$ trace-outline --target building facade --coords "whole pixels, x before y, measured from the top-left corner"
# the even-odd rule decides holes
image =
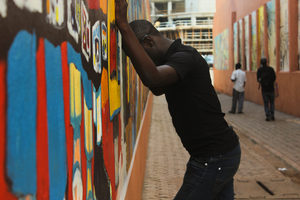
[[[203,56],[212,56],[213,52],[213,40],[212,33],[213,23],[213,19],[215,11],[215,0],[151,0],[151,16],[152,20],[160,32],[164,33],[167,37],[172,38],[181,38],[184,44],[192,46],[198,50]]]
[[[245,98],[256,103],[262,104],[262,97],[256,77],[257,70],[260,66],[260,59],[265,56],[268,60],[270,65],[276,72],[279,95],[276,99],[276,109],[293,115],[300,116],[300,108],[298,104],[300,101],[300,70],[299,66],[300,38],[299,24],[300,0],[254,0],[250,1],[232,0],[218,0],[216,4],[216,12],[214,22],[213,36],[214,40],[214,85],[217,90],[228,94],[232,94],[232,83],[230,79],[231,72],[233,71],[235,63],[240,62],[247,75],[247,82],[245,90]]]

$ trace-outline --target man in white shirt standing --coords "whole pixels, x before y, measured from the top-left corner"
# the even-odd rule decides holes
[[[230,111],[228,112],[234,114],[236,111],[236,105],[238,101],[238,112],[239,114],[243,113],[244,92],[244,90],[246,82],[246,74],[245,72],[241,70],[241,64],[239,63],[238,62],[235,66],[236,70],[233,71],[231,77],[232,82],[234,82],[233,93],[232,103],[232,107]]]

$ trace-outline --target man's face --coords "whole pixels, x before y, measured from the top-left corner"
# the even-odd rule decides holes
[[[153,61],[156,65],[161,65],[163,60],[163,56],[165,56],[162,54],[158,44],[155,38],[156,37],[148,36],[149,37],[145,38],[144,39],[141,43],[143,47],[149,56]]]

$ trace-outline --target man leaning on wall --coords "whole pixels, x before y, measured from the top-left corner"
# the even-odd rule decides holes
[[[174,41],[165,37],[149,22],[145,20],[138,20],[134,21],[129,24],[127,20],[127,5],[126,0],[116,0],[116,23],[122,35],[122,41],[125,52],[130,58],[136,71],[144,85],[148,87],[156,95],[160,95],[165,94],[169,109],[175,129],[181,140],[183,145],[190,155],[182,186],[175,197],[175,200],[197,200],[201,199],[210,200],[215,199],[230,200],[234,199],[233,177],[237,171],[240,161],[241,152],[238,138],[233,130],[227,123],[221,110],[221,106],[216,93],[211,83],[208,65],[202,56],[192,47],[183,45],[180,39]]]

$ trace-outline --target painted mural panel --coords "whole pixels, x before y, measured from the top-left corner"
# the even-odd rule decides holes
[[[0,27],[7,27],[11,30],[11,34],[6,34],[4,29],[0,29],[1,40],[0,51],[0,78],[7,81],[0,81],[0,134],[1,138],[0,149],[0,199],[91,199],[116,200],[118,193],[124,189],[134,150],[148,92],[139,79],[130,62],[121,49],[121,40],[114,19],[114,1],[103,0],[68,0],[64,1],[52,0],[11,0],[0,0]],[[143,18],[150,13],[146,8],[145,1],[137,0],[129,0],[129,14],[132,19]],[[9,13],[14,12],[17,17]]]
[[[245,63],[246,65],[245,70],[246,68],[248,72],[250,69],[250,48],[249,41],[250,43],[249,36],[249,15],[247,15],[244,19],[245,24],[244,28],[245,26]]]
[[[233,38],[234,44],[234,63],[235,65],[238,61],[238,24],[236,21],[233,26],[233,32],[234,40]]]
[[[265,31],[264,26],[265,21],[264,12],[264,6],[261,6],[258,10],[258,30],[259,44],[258,42],[259,56],[261,58],[266,56],[265,49],[264,40],[265,42],[264,35]]]
[[[267,6],[267,14],[268,20],[267,18],[268,36],[268,43],[269,65],[274,68],[275,72],[276,70],[276,30],[276,4],[275,0],[272,0],[266,4]]]
[[[289,38],[288,34],[289,30],[288,23],[288,1],[284,0],[280,0],[280,70],[283,71],[289,71]]]
[[[251,37],[252,41],[251,54],[251,69],[252,71],[256,71],[257,69],[257,13],[255,10],[251,15]]]
[[[229,42],[229,38],[228,29],[222,32],[222,33],[215,37],[214,42],[215,47],[214,48],[215,67],[216,69],[221,70],[227,70],[229,67],[229,58],[228,54]]]
[[[243,20],[239,20],[238,22],[239,32],[238,30],[239,34],[238,41],[239,46],[238,50],[239,48],[238,58],[238,62],[242,64],[243,62],[242,56],[243,54],[243,48],[244,50],[243,43]]]

